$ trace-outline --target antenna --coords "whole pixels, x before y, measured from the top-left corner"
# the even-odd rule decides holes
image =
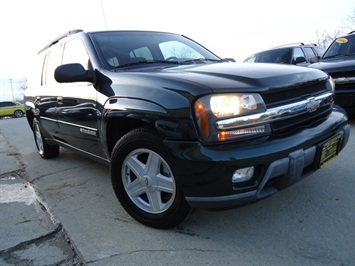
[[[107,23],[104,9],[102,0],[100,0],[102,12],[105,26],[106,30],[107,32],[108,30]]]
[[[107,21],[106,22],[106,17],[103,5],[103,1],[101,0],[100,0],[102,12],[104,20],[106,31],[107,36],[108,40],[108,46],[109,46],[108,48],[111,55],[113,55],[113,51],[112,47],[111,40],[108,30]]]

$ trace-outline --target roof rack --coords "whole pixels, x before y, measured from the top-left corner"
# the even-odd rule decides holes
[[[307,45],[316,46],[318,45],[314,43],[306,44],[302,42],[295,42],[297,43],[292,43],[278,46],[272,47],[274,48],[289,47],[295,46],[298,45],[302,45],[300,46]]]
[[[62,39],[73,34],[84,31],[80,29],[75,29],[77,30],[73,30],[69,31],[55,39],[44,47],[38,52],[38,54],[42,52],[50,47]]]

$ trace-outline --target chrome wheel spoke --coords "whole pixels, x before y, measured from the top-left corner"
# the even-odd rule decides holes
[[[146,191],[145,186],[143,185],[141,180],[137,178],[132,182],[128,184],[127,183],[126,190],[127,188],[127,193],[133,197],[137,197],[145,193]]]
[[[169,166],[165,160],[158,154],[148,149],[137,149],[128,154],[122,166],[122,180],[127,194],[135,205],[146,212],[154,214],[163,212],[170,208],[174,201],[176,192],[176,187],[174,178]]]
[[[148,198],[151,210],[155,212],[160,211],[161,211],[164,206],[163,205],[160,192],[159,191],[155,191],[152,193],[148,193]]]
[[[158,190],[164,192],[173,194],[176,188],[175,185],[174,181],[170,178],[169,178],[165,176],[159,175],[157,176],[158,182]]]

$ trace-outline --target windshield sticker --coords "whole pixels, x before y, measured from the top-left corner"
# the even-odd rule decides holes
[[[345,38],[340,38],[336,40],[336,42],[341,43],[346,43],[349,41]]]

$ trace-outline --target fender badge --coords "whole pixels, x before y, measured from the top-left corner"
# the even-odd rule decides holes
[[[80,128],[80,132],[85,134],[93,136],[97,136],[97,135],[96,131],[91,130],[84,128]]]

